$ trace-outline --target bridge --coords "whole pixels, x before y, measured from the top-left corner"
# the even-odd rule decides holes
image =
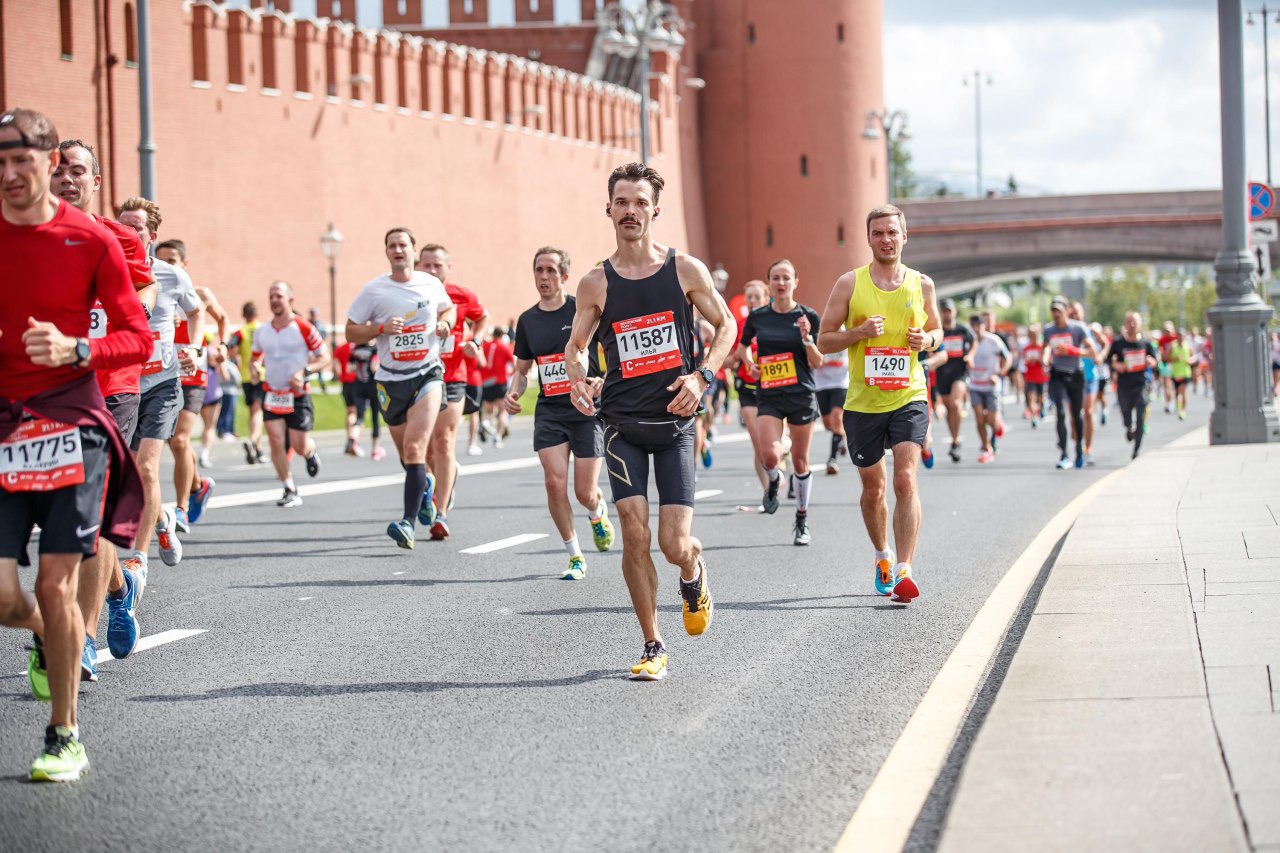
[[[1102,264],[1211,262],[1221,246],[1222,209],[1221,190],[1208,190],[946,200],[942,199],[898,201],[907,216],[909,244],[905,257],[911,265],[932,275],[942,293],[959,293],[997,281],[1021,277],[1056,268]]]

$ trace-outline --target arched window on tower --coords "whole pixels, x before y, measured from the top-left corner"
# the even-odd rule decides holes
[[[845,246],[845,231],[842,223],[837,225],[837,244],[840,248]]]
[[[125,29],[125,61],[126,67],[137,68],[137,45],[136,24],[134,8],[132,3],[125,3],[123,10],[123,14]]]
[[[842,44],[845,40],[845,32],[843,23],[838,23],[836,31],[837,35],[837,41]]]
[[[808,177],[808,162],[807,155],[802,154],[800,158],[800,173],[802,177]]]
[[[774,237],[772,225],[767,223],[765,231],[765,243],[766,247],[772,247],[774,243]]]
[[[747,29],[747,34],[748,44],[754,44],[756,40],[756,34],[754,24],[748,24]]]

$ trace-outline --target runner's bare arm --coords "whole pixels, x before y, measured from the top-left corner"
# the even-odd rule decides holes
[[[534,360],[517,358],[514,363],[508,391],[504,398],[503,404],[508,414],[519,415],[522,409],[519,401],[527,389],[528,385],[528,373]]]
[[[915,330],[909,330],[908,343],[911,349],[917,351],[925,350],[930,351],[936,351],[940,345],[942,340],[940,315],[937,304],[935,282],[928,276],[921,273],[921,291],[926,317],[923,329]],[[912,331],[917,332],[917,336],[913,342]]]
[[[604,305],[606,290],[606,278],[602,267],[593,267],[580,281],[576,295],[576,310],[569,340],[565,350],[566,376],[570,383],[572,404],[584,414],[595,415],[594,397],[598,393],[601,381],[587,381],[584,353],[588,353],[597,328]]]
[[[379,333],[379,325],[371,322],[358,324],[348,319],[344,329],[345,339],[353,345],[368,343],[377,337]]]
[[[438,338],[442,339],[448,336],[456,326],[458,321],[456,305],[451,302],[444,308],[439,310],[437,314],[436,333]],[[440,332],[440,325],[448,325],[448,330],[442,335]]]
[[[731,321],[727,305],[715,288],[709,271],[701,261],[679,251],[676,255],[676,270],[685,296],[708,323],[714,327],[714,335],[701,366],[714,372],[719,369],[733,344],[736,327]],[[679,376],[667,389],[677,394],[667,406],[668,412],[683,417],[691,416],[696,412],[708,384],[698,371]]]
[[[856,279],[856,272],[850,271],[841,276],[834,286],[822,315],[818,338],[818,348],[821,353],[826,354],[834,353],[852,347],[857,341],[876,337],[883,332],[883,317],[875,315],[866,318],[858,325],[851,329],[844,328]]]
[[[229,318],[227,313],[218,301],[212,290],[206,287],[197,287],[197,293],[201,298],[209,315],[214,321],[218,330],[217,339],[219,343],[226,341],[228,334],[227,330]]]

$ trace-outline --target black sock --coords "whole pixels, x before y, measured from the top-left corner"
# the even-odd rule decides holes
[[[422,463],[405,465],[404,498],[404,518],[412,523],[416,518],[422,502],[426,487],[426,466]]]
[[[831,437],[831,445],[830,458],[834,459],[838,456],[840,448],[841,436],[837,434],[833,434]]]

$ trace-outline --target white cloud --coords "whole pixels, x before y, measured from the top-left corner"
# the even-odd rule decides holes
[[[1076,12],[1049,16],[927,23],[888,16],[885,33],[886,97],[891,108],[906,110],[911,116],[913,166],[919,174],[941,176],[952,189],[974,192],[974,93],[960,82],[978,66],[994,83],[982,90],[984,186],[1001,186],[1012,173],[1025,191],[1068,193],[1218,187],[1220,183],[1217,28],[1214,10],[1201,7],[1116,15],[1105,19]],[[1248,70],[1261,108],[1261,39],[1246,29]],[[1251,162],[1262,162],[1260,121],[1251,150]]]

